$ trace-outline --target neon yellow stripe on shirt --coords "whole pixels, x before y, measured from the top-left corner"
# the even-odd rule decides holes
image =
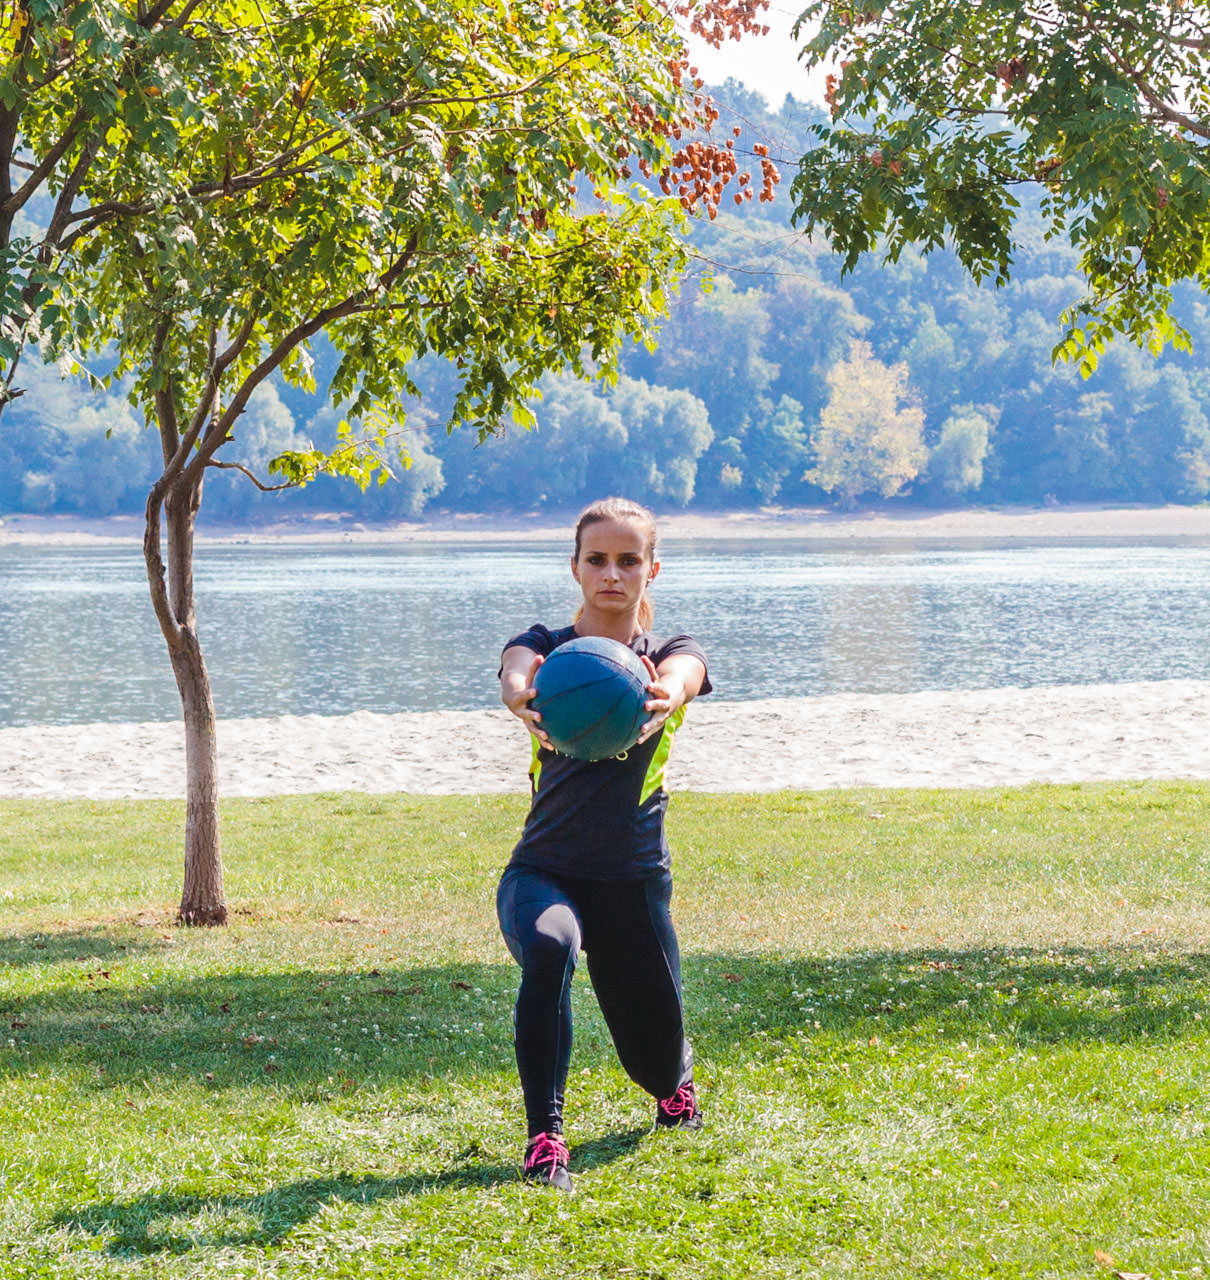
[[[542,766],[539,756],[540,744],[537,738],[531,735],[531,762],[529,770],[529,775],[531,779],[531,794],[536,795]]]
[[[640,805],[646,802],[653,794],[664,786],[666,767],[672,746],[672,741],[676,731],[684,720],[686,709],[683,705],[665,721],[662,734],[645,777],[640,798]]]

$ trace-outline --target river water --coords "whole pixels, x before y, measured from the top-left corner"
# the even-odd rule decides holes
[[[708,542],[666,544],[656,591],[656,631],[686,630],[705,644],[717,693],[727,699],[1191,678],[1210,679],[1210,540],[1122,541],[908,543]],[[196,569],[199,620],[221,717],[470,709],[494,705],[500,643],[534,621],[568,622],[578,598],[564,550],[547,544],[528,546],[420,544],[386,548],[199,546]],[[0,547],[0,726],[177,718],[180,709],[163,642],[153,619],[139,549]]]

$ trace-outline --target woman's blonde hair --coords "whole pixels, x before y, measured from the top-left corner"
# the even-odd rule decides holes
[[[593,502],[581,512],[575,528],[574,558],[579,561],[583,531],[593,524],[611,520],[637,524],[643,529],[645,536],[645,552],[650,563],[655,561],[657,542],[656,520],[652,512],[636,502],[620,497],[611,497]],[[654,608],[645,589],[639,605],[637,620],[644,631],[649,630],[654,617]],[[582,603],[575,616],[577,622],[583,612]]]

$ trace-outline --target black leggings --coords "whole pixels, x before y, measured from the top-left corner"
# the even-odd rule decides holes
[[[572,1037],[571,982],[581,947],[587,954],[589,976],[622,1065],[632,1080],[656,1098],[668,1098],[692,1078],[692,1052],[684,1036],[679,953],[670,913],[672,885],[670,872],[642,880],[600,881],[560,876],[525,866],[509,866],[502,877],[497,897],[498,917],[506,943],[523,970],[515,1014],[515,1045],[530,1138],[544,1132],[561,1133],[564,1090],[570,1064]]]

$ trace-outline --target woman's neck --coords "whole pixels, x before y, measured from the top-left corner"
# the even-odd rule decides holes
[[[574,624],[577,634],[599,636],[616,640],[627,645],[644,630],[638,621],[637,612],[622,615],[604,614],[591,609],[586,605],[580,616]]]

